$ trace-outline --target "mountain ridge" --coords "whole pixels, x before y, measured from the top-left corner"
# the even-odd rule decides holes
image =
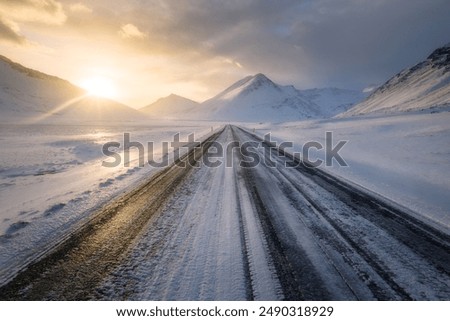
[[[15,62],[4,56],[0,56],[0,113],[2,122],[26,123],[33,122],[62,122],[66,123],[138,120],[142,118],[141,114],[134,109],[121,103],[105,98],[96,97],[87,95],[86,91],[64,79],[29,68]]]
[[[58,82],[64,83],[68,86],[72,86],[74,90],[79,90],[80,92],[84,92],[86,91],[82,89],[77,86],[66,80],[53,75],[50,75],[34,69],[26,67],[19,63],[15,62],[8,58],[2,55],[0,55],[0,61],[2,61],[6,63],[13,69],[30,77],[40,79],[45,79]]]
[[[395,113],[400,112],[432,109],[450,106],[450,43],[448,45],[435,49],[425,60],[396,74],[375,90],[365,100],[338,116],[348,116],[378,113]]]
[[[315,118],[323,118],[330,117],[347,110],[350,106],[368,96],[360,91],[332,88],[319,88],[304,90],[299,90],[291,85],[279,85],[262,73],[257,73],[238,80],[217,94],[201,103],[173,94],[162,98],[140,109],[155,118],[182,119],[197,119],[221,121],[285,121]]]
[[[201,103],[173,94],[163,97],[137,111],[125,105],[108,99],[88,96],[84,90],[59,77],[49,75],[23,66],[5,57],[0,56],[0,113],[3,120],[42,119],[58,119],[67,118],[71,121],[119,121],[131,119],[141,119],[142,114],[153,119],[235,121],[267,121],[276,122],[331,117],[347,109],[356,101],[362,99],[359,92],[334,88],[299,90],[291,85],[280,85],[261,73],[245,77],[232,84],[211,98]]]
[[[300,119],[315,117],[318,107],[313,103],[304,98],[293,86],[282,86],[275,83],[263,74],[259,73],[252,76],[248,76],[236,82],[218,94],[202,103],[200,107],[202,115],[211,120],[256,121]]]
[[[154,118],[162,117],[165,118],[173,118],[178,115],[179,118],[180,113],[186,113],[192,111],[196,107],[197,107],[201,104],[192,100],[172,93],[166,97],[162,97],[158,99],[154,102],[139,109],[142,112]]]

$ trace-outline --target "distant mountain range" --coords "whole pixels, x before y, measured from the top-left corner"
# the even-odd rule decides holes
[[[288,121],[312,118],[324,118],[333,116],[348,109],[356,102],[361,100],[366,96],[361,92],[334,88],[299,90],[292,86],[282,86],[274,82],[262,73],[246,77],[238,81],[212,98],[200,104],[179,96],[173,95],[160,99],[156,102],[140,110],[152,115],[167,118],[202,119],[225,121]]]
[[[22,122],[26,123],[35,122],[61,122],[68,123],[91,122],[132,121],[142,119],[142,114],[134,109],[114,101],[107,99],[88,96],[84,90],[60,78],[48,75],[38,71],[27,68],[10,60],[0,55],[0,122]]]
[[[140,111],[145,113],[153,118],[162,118],[160,117],[178,119],[184,115],[187,117],[193,113],[195,113],[200,104],[194,101],[174,94],[159,99],[155,102],[140,109]]]
[[[450,44],[436,50],[424,61],[411,68],[405,69],[369,94],[357,91],[334,88],[299,90],[292,86],[284,86],[277,84],[261,73],[243,78],[210,99],[200,103],[172,94],[138,110],[112,100],[90,96],[82,89],[62,79],[27,68],[0,55],[0,122],[30,122],[35,121],[76,122],[104,122],[145,121],[146,117],[156,119],[175,119],[262,122],[280,122],[316,118],[344,117],[377,113],[395,113],[408,111],[450,109]]]
[[[401,112],[434,109],[450,108],[450,44],[436,50],[424,61],[410,68],[405,69],[390,79],[384,84],[374,91],[369,97],[346,112],[341,116],[348,116],[379,113],[396,113]]]
[[[351,108],[354,104],[364,100],[367,96],[369,94],[361,91],[335,88],[318,88],[314,89],[300,90],[301,94],[308,99],[317,105],[320,109],[320,115],[324,118],[329,118],[346,111]]]

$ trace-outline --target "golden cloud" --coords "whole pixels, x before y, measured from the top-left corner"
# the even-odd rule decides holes
[[[14,43],[18,44],[22,44],[26,42],[26,39],[20,34],[20,30],[18,26],[14,23],[6,20],[1,17],[0,18],[0,40]]]
[[[53,25],[61,25],[67,20],[61,3],[54,0],[15,0],[13,1],[4,1],[0,2],[0,15],[8,20],[16,23],[29,22],[36,22]]]
[[[92,13],[93,11],[93,10],[84,4],[80,2],[72,4],[69,7],[70,11],[78,13]]]
[[[147,37],[147,35],[138,29],[135,25],[131,24],[126,24],[122,26],[118,33],[119,33],[120,36],[124,38],[135,38],[142,39]]]

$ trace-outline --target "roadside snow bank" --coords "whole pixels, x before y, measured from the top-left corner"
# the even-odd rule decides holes
[[[326,131],[333,132],[333,147],[340,140],[348,140],[347,144],[341,149],[340,154],[349,166],[344,168],[333,162],[333,167],[321,167],[415,211],[426,220],[433,222],[444,230],[450,231],[450,112],[443,112],[434,114],[423,113],[376,117],[359,117],[339,119],[293,122],[293,123],[246,125],[249,130],[255,130],[261,136],[270,131],[275,141],[294,141],[294,151],[301,151],[303,144],[309,141],[317,141],[324,145]],[[311,148],[310,153],[312,161],[316,158],[324,159],[324,151]]]
[[[120,142],[121,147],[118,151],[123,159],[123,133],[128,132],[131,140],[147,146],[147,142],[154,142],[154,160],[162,159],[162,141],[172,142],[174,134],[179,133],[182,141],[186,141],[189,134],[194,133],[197,141],[211,132],[211,123],[185,122],[160,124],[156,123],[147,125],[110,126],[76,125],[1,125],[0,131],[0,201],[2,205],[0,211],[0,284],[10,277],[19,267],[24,266],[52,244],[79,224],[89,218],[89,214],[119,194],[131,189],[158,169],[150,166],[140,167],[137,148],[130,149],[130,164],[126,168],[122,162],[118,167],[108,168],[101,165],[103,160],[112,160],[102,154],[102,144],[111,141]],[[147,148],[143,160],[147,160]]]

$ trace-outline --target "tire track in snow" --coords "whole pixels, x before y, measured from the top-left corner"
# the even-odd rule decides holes
[[[92,220],[73,233],[59,244],[52,252],[40,260],[30,265],[16,276],[12,281],[0,288],[0,300],[84,300],[95,297],[97,287],[122,261],[129,248],[148,221],[154,217],[189,174],[194,167],[190,166],[176,166],[183,162],[196,163],[211,143],[219,136],[221,131],[212,135],[197,146],[203,151],[201,155],[193,150],[175,161],[173,165],[156,174],[139,188],[119,198],[95,214]]]
[[[281,289],[257,216],[251,195],[247,191],[240,167],[226,167],[224,162],[219,168],[197,168],[189,178],[183,182],[179,192],[167,203],[158,220],[149,226],[126,263],[117,269],[114,276],[105,283],[102,293],[119,293],[119,297],[112,297],[120,299],[120,289],[133,282],[136,277],[140,280],[136,285],[134,294],[130,299],[171,300],[271,300],[284,298]],[[217,141],[224,145],[233,140],[231,129],[227,127]],[[160,237],[158,233],[160,229],[164,230],[172,221],[175,227]],[[236,164],[240,159],[233,153],[228,153],[227,157]],[[153,259],[141,259],[148,256],[147,251],[152,253]],[[155,242],[163,245],[153,251]]]
[[[270,176],[267,181],[261,180],[260,186],[268,183],[277,184],[286,200],[280,203],[291,203],[295,209],[292,213],[312,232],[312,237],[356,296],[361,299],[401,299],[405,300],[418,299],[446,299],[450,297],[448,265],[450,260],[449,237],[419,221],[407,213],[384,201],[368,194],[320,170],[303,166],[289,154],[278,151],[279,155],[274,155],[274,161],[278,167],[259,171],[259,177]],[[239,129],[239,134],[249,140],[261,141],[257,136]],[[284,168],[286,162],[296,166],[292,168]],[[289,215],[280,209],[277,214]]]
[[[243,167],[242,170],[246,188],[251,196],[252,202],[259,221],[262,227],[262,231],[267,242],[267,247],[268,253],[272,259],[282,290],[284,299],[289,300],[312,300],[313,297],[329,297],[325,289],[321,287],[320,282],[310,282],[317,279],[315,270],[310,261],[306,259],[307,257],[300,247],[295,247],[291,246],[283,239],[281,234],[274,225],[271,217],[275,213],[270,213],[259,191],[262,187],[267,190],[267,185],[258,184],[252,169]],[[237,134],[235,129],[232,127],[233,136],[235,141],[242,141]],[[303,258],[301,263],[295,258]]]
[[[247,229],[242,204],[246,202],[237,191],[236,186],[235,168],[228,168],[224,166],[213,168],[202,167],[194,169],[188,179],[184,180],[176,194],[166,203],[158,220],[146,227],[135,248],[125,261],[104,284],[100,290],[106,297],[111,294],[117,299],[121,298],[121,289],[127,284],[135,284],[135,293],[127,297],[134,299],[161,300],[250,300],[254,299],[248,251]],[[230,132],[228,127],[216,140],[223,145],[230,140]],[[154,243],[162,245],[155,249]],[[162,229],[168,232],[159,233]],[[138,279],[137,283],[132,281]]]
[[[236,209],[238,217],[239,223],[239,227],[243,265],[244,272],[246,285],[246,296],[247,300],[254,300],[255,298],[253,286],[254,280],[252,280],[252,276],[250,267],[249,248],[248,234],[246,231],[247,227],[247,223],[244,216],[243,212],[241,208],[243,201],[240,194],[238,181],[238,177],[235,159],[232,149],[230,154],[225,157],[232,157],[233,167],[232,165],[234,184],[235,192],[235,196],[237,203]],[[233,142],[235,142],[235,138],[232,134]]]
[[[450,299],[450,237],[413,218],[408,212],[320,170],[303,166],[289,154],[278,151],[273,160],[276,165],[291,163],[295,168],[271,168],[262,163],[254,168],[237,166],[243,156],[231,153],[234,168],[180,167],[173,166],[164,170],[134,191],[116,200],[97,213],[89,223],[76,231],[45,258],[31,265],[8,284],[0,289],[0,299],[54,299],[61,300],[84,299],[209,300],[329,300],[378,299],[383,300]],[[202,154],[187,154],[187,158],[198,161],[214,139],[222,143],[251,141],[260,142],[259,138],[235,126],[227,126],[224,130],[210,137],[203,145]]]

